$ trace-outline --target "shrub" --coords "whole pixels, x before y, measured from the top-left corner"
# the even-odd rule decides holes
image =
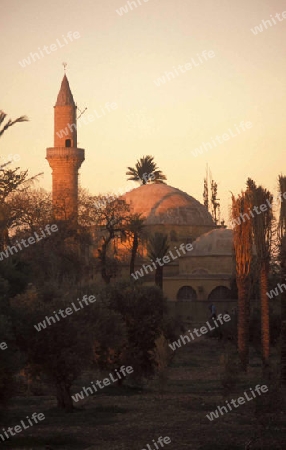
[[[6,406],[9,400],[12,396],[14,392],[15,385],[14,378],[15,373],[19,370],[22,362],[21,357],[15,346],[14,337],[12,329],[11,323],[7,316],[0,315],[0,343],[5,342],[7,345],[7,349],[4,350],[0,349],[0,406]]]
[[[231,343],[227,342],[224,352],[221,357],[220,361],[222,369],[221,376],[221,382],[224,389],[225,396],[234,389],[237,384],[239,380],[239,376],[241,364],[236,347]]]
[[[168,342],[163,333],[155,340],[155,347],[153,353],[154,359],[156,366],[156,372],[158,376],[159,386],[160,390],[163,392],[167,384],[167,368],[174,354],[170,349]]]
[[[154,374],[158,365],[152,354],[156,347],[156,341],[162,333],[164,326],[164,317],[167,311],[167,305],[161,289],[154,286],[148,287],[137,284],[126,282],[120,282],[109,286],[103,290],[102,295],[105,300],[109,304],[110,309],[120,314],[127,331],[127,339],[121,353],[118,357],[118,363],[123,363],[127,365],[131,365],[134,369],[134,378],[148,377]]]
[[[78,297],[83,298],[76,290],[71,288],[69,293],[58,290],[49,290],[48,296],[42,295],[34,287],[17,297],[12,301],[15,327],[19,347],[25,352],[31,373],[34,377],[44,374],[49,382],[54,385],[57,395],[58,407],[67,411],[72,410],[71,389],[73,382],[79,377],[83,370],[91,367],[94,360],[94,352],[95,342],[103,342],[107,345],[116,349],[122,344],[123,328],[118,325],[119,316],[112,312],[102,308],[100,302],[96,301],[70,316],[48,326],[40,331],[36,331],[34,325],[44,321],[45,316],[52,316],[53,312],[70,307],[71,303]],[[44,302],[43,297],[51,299]],[[85,294],[89,295],[87,289]]]
[[[215,338],[222,339],[225,341],[230,341],[234,343],[237,343],[237,315],[233,314],[231,314],[231,320],[228,322],[223,322],[223,324],[211,331],[207,334],[207,337],[211,338]],[[212,320],[210,320],[209,324],[212,324]]]

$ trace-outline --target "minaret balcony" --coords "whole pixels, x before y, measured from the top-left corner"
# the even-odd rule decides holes
[[[83,161],[84,161],[85,157],[85,150],[83,149],[78,148],[74,147],[53,147],[51,148],[47,148],[47,159],[50,158],[57,158],[61,159],[68,158],[66,159],[73,158],[78,158]]]

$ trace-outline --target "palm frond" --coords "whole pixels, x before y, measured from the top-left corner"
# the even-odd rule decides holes
[[[17,123],[19,123],[24,122],[29,120],[27,116],[21,116],[14,120],[9,119],[5,125],[0,130],[0,137],[2,136],[7,129]],[[5,114],[1,109],[0,114],[0,125],[2,125],[7,116],[7,114]]]
[[[147,248],[148,256],[154,260],[157,258],[163,258],[166,254],[170,248],[168,242],[168,236],[164,234],[157,232],[149,238],[149,243],[148,241]]]
[[[137,161],[134,168],[132,167],[128,167],[128,171],[125,174],[129,176],[128,180],[137,181],[142,183],[140,184],[155,183],[163,183],[167,179],[165,175],[158,168],[154,161],[154,157],[150,155],[146,155],[148,156],[144,156]],[[148,177],[149,175],[153,175],[152,177]]]

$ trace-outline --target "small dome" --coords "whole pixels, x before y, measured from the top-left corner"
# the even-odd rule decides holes
[[[204,226],[212,228],[216,226],[210,214],[204,206],[194,198],[186,193],[180,190],[163,183],[143,185],[128,192],[121,197],[132,206],[131,208],[134,213],[140,213],[146,217],[146,225],[156,225],[158,224],[200,226]]]
[[[233,233],[231,229],[220,228],[208,232],[197,238],[193,244],[193,250],[190,254],[190,256],[201,256],[205,255],[226,256],[230,256],[234,255],[233,237]]]

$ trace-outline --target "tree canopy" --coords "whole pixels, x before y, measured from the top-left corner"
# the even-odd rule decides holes
[[[154,156],[148,155],[143,157],[136,161],[135,167],[128,167],[128,171],[125,174],[129,176],[128,180],[140,182],[143,185],[150,183],[163,183],[167,178],[158,167],[154,160]]]

